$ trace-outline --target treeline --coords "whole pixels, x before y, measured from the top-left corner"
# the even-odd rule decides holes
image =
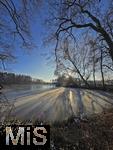
[[[63,75],[60,76],[56,79],[52,81],[52,82],[56,84],[56,86],[60,87],[59,86],[69,87],[76,88],[76,87],[79,88],[86,88],[86,86],[84,82],[78,78],[75,78],[71,76],[67,76],[63,74]],[[106,80],[105,83],[106,90],[113,90],[113,80]],[[96,89],[103,89],[103,85],[101,80],[97,80],[95,81],[96,83]],[[90,87],[91,88],[95,89],[94,81],[93,80],[89,80],[88,83]]]
[[[33,80],[32,77],[28,76],[29,75],[16,74],[14,73],[0,72],[0,84],[8,84],[6,85],[13,84],[25,84],[36,83],[40,83],[40,84],[45,82],[39,79],[37,79]]]
[[[63,76],[60,76],[56,79],[52,81],[52,82],[56,84],[56,86],[60,86],[71,87],[78,87],[80,84],[80,82],[76,79],[70,76],[68,77],[64,76],[66,75],[61,75]]]

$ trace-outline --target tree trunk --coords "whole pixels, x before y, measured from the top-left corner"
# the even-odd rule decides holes
[[[69,58],[70,62],[71,62],[77,71],[77,72],[81,78],[82,80],[89,89],[90,87],[88,83],[84,78],[77,67],[73,61],[74,60],[71,60],[70,56]]]
[[[95,66],[93,66],[93,75],[94,85],[96,89],[96,85],[95,74]]]
[[[109,35],[104,29],[105,28],[100,27],[99,30],[99,31],[104,38],[106,42],[109,47],[109,53],[112,60],[113,62],[113,42]]]
[[[93,62],[93,73],[94,85],[96,89],[96,85],[95,74],[95,52],[94,50]]]
[[[102,82],[103,88],[105,91],[105,83],[104,79],[103,66],[103,59],[102,48],[101,50],[101,57],[100,66],[101,70]]]

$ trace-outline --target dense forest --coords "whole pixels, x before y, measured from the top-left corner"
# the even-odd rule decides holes
[[[4,84],[2,85],[7,84],[25,84],[36,83],[41,84],[45,82],[39,79],[34,79],[31,77],[27,75],[17,74],[4,72],[0,72],[0,84]]]

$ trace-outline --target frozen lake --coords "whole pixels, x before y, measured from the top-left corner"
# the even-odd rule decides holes
[[[103,112],[110,108],[113,108],[113,93],[109,93],[104,91],[95,90],[91,90],[75,88],[63,88],[65,87],[55,88],[54,86],[50,85],[38,85],[34,84],[36,85],[27,85],[15,86],[10,86],[10,88],[7,87],[4,91],[5,94],[10,101],[11,102],[15,99],[14,103],[14,108],[11,114],[11,116],[18,118],[20,120],[31,120],[31,121],[39,119],[40,120],[50,122],[61,121],[66,120],[72,116],[81,117],[87,116]],[[10,106],[6,107],[6,112],[9,107]],[[1,113],[1,117],[3,113]]]
[[[16,100],[18,98],[31,95],[40,93],[51,89],[55,88],[55,85],[49,84],[28,84],[24,85],[14,85],[6,86],[3,90],[3,95],[4,93],[6,97],[10,100]]]

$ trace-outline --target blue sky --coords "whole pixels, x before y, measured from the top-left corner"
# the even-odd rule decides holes
[[[54,74],[55,66],[54,61],[50,60],[47,60],[47,58],[51,52],[51,48],[49,47],[44,47],[43,44],[43,39],[46,35],[46,29],[44,25],[44,20],[46,12],[46,9],[45,11],[43,7],[40,11],[39,9],[37,15],[35,15],[35,17],[31,23],[31,30],[33,41],[36,44],[37,48],[35,48],[28,53],[26,49],[26,51],[17,46],[19,45],[17,43],[16,46],[15,54],[17,58],[16,63],[8,64],[7,63],[7,68],[9,72],[13,72],[19,74],[24,74],[32,76],[33,78],[37,78],[42,79],[46,81],[51,81],[49,80],[54,79]],[[44,57],[43,54],[46,54]]]

